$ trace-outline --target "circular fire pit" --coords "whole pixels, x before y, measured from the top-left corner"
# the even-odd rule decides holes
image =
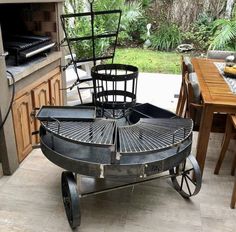
[[[86,108],[82,107],[83,113],[85,119],[75,117],[67,119],[59,109],[60,115],[56,115],[54,107],[54,113],[49,113],[47,108],[45,113],[41,112],[38,116],[41,120],[40,136],[41,140],[41,148],[45,156],[52,162],[68,171],[62,173],[62,191],[65,208],[70,225],[73,229],[80,224],[80,211],[79,196],[83,197],[129,186],[152,180],[160,177],[167,176],[171,177],[175,189],[184,197],[190,197],[197,194],[201,187],[201,176],[199,167],[194,157],[190,155],[192,140],[192,133],[193,123],[191,119],[185,119],[176,117],[173,113],[153,106],[151,111],[139,104],[132,109],[128,120],[114,119],[109,119],[97,117],[93,118],[92,108],[88,108],[88,116],[86,116]],[[83,175],[78,182],[76,179],[77,174]],[[79,184],[79,194],[77,191],[77,181]],[[64,107],[65,112],[72,109]],[[42,115],[51,115],[48,117],[42,117]],[[155,115],[155,119],[149,114]],[[163,173],[169,170],[169,174]],[[92,177],[93,181],[87,180]],[[72,113],[76,116],[76,111]],[[145,109],[145,112],[139,109]]]

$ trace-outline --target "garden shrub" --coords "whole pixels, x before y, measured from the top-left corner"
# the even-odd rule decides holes
[[[203,13],[199,15],[197,21],[196,21],[191,25],[191,29],[190,30],[186,32],[182,32],[182,42],[185,43],[189,43],[194,44],[194,47],[199,50],[207,50],[211,42],[213,34],[212,28],[214,20],[213,17],[206,13]]]
[[[163,50],[168,51],[176,48],[181,41],[181,34],[179,29],[177,25],[175,24],[166,23],[162,23],[158,29],[152,34],[150,38],[152,43],[151,47],[158,50]]]

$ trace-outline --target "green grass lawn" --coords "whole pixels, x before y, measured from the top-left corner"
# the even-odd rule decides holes
[[[161,73],[174,74],[180,74],[181,70],[180,63],[180,55],[179,53],[171,52],[167,52],[153,51],[145,49],[139,48],[117,48],[116,51],[114,63],[129,64],[136,66],[139,68],[139,72]]]

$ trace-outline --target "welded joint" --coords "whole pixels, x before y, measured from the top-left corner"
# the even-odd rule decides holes
[[[116,154],[116,160],[120,160],[121,156],[121,155],[118,151]]]
[[[104,178],[104,165],[102,164],[100,164],[100,178]]]
[[[148,166],[148,164],[144,164],[146,165],[143,165],[142,169],[142,173],[140,174],[139,178],[146,178],[147,177],[147,173],[146,175],[145,170]]]

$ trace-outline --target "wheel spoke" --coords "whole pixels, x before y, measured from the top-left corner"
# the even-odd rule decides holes
[[[187,174],[192,171],[194,171],[194,169],[192,168],[184,171],[183,172],[184,174],[188,173]]]
[[[201,174],[199,166],[194,156],[193,155],[189,155],[185,161],[180,163],[179,165],[174,168],[170,170],[171,178],[172,181],[175,189],[184,197],[188,198],[192,196],[197,194],[200,190],[201,186]],[[193,179],[192,176],[196,176],[196,179]],[[178,169],[180,171],[177,173]]]
[[[196,182],[191,179],[187,174],[186,176],[189,180],[189,182],[190,180],[192,184],[196,186]]]
[[[180,191],[182,191],[183,184],[184,178],[184,176],[182,176],[181,181]]]
[[[184,176],[184,179],[186,183],[188,191],[190,196],[192,195],[188,182],[186,178],[186,176]]]
[[[186,164],[186,159],[184,162],[183,169],[181,170],[185,170]]]

